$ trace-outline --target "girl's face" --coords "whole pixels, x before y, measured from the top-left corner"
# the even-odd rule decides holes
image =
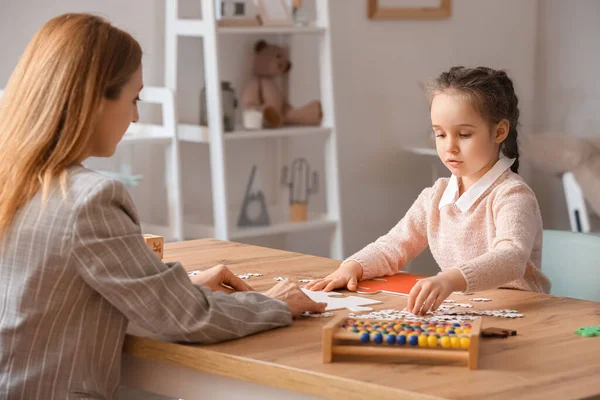
[[[89,155],[97,157],[109,157],[113,155],[119,142],[125,133],[131,122],[137,122],[139,118],[137,103],[139,99],[139,94],[143,86],[142,71],[141,65],[127,83],[122,88],[119,96],[116,100],[103,99],[95,131],[91,139]]]
[[[436,138],[436,147],[438,155],[447,168],[457,177],[463,178],[463,184],[471,185],[492,168],[499,158],[499,146],[508,134],[508,120],[503,120],[494,126],[490,127],[488,122],[476,111],[469,100],[459,95],[440,93],[433,98],[431,109],[431,117],[433,130]]]

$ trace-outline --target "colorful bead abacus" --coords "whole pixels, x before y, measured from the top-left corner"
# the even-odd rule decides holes
[[[466,360],[470,369],[477,369],[479,338],[481,326],[481,318],[470,323],[428,322],[419,322],[404,320],[365,320],[348,318],[343,315],[331,321],[323,330],[323,362],[331,362],[334,354],[377,355],[423,358],[443,360]]]

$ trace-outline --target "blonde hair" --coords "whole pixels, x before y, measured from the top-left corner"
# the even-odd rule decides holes
[[[65,194],[67,168],[86,159],[90,139],[93,134],[102,99],[117,99],[123,86],[141,65],[142,50],[138,42],[130,34],[118,29],[102,18],[88,14],[65,14],[49,20],[36,34],[29,44],[11,76],[0,102],[0,180],[2,187],[0,194],[0,238],[6,233],[20,207],[24,205],[41,189],[44,203],[53,184],[59,182]]]

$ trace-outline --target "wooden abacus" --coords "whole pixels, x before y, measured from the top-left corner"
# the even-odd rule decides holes
[[[404,320],[372,320],[348,318],[345,314],[333,318],[323,329],[322,343],[323,363],[331,363],[335,355],[381,356],[386,357],[428,359],[443,361],[465,361],[470,369],[477,369],[479,348],[479,339],[481,327],[481,317],[467,324],[463,323],[433,322],[419,322]]]

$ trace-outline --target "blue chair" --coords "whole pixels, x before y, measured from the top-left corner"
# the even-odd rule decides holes
[[[542,264],[542,271],[550,280],[552,284],[551,293],[553,295],[600,302],[600,235],[581,233],[575,233],[567,231],[544,230],[543,235]]]

